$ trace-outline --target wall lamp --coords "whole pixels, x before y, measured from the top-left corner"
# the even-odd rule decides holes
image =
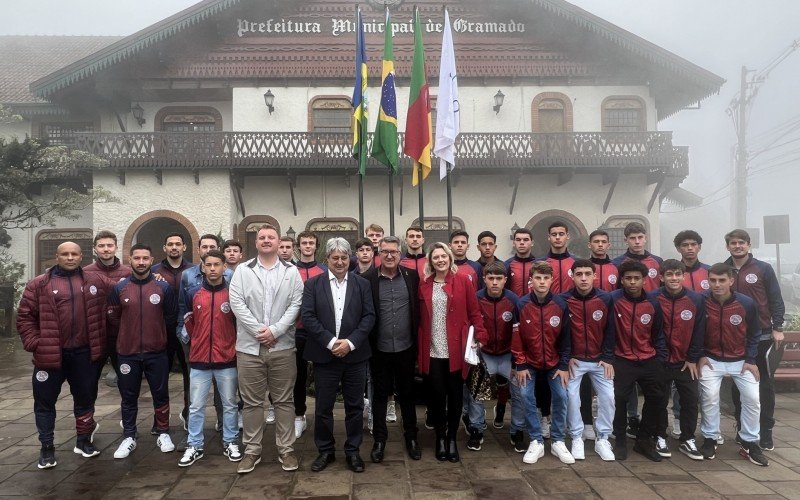
[[[494,103],[493,110],[494,110],[496,114],[500,112],[499,111],[503,104],[505,95],[500,91],[502,90],[498,90],[498,91],[494,96]]]
[[[135,120],[138,124],[140,128],[147,121],[143,118],[144,110],[138,103],[131,107],[131,111]]]
[[[270,114],[272,114],[274,110],[274,100],[275,96],[274,95],[269,88],[268,91],[264,94],[264,98],[265,104]]]
[[[290,226],[286,232],[286,236],[293,239],[293,241],[296,235],[296,231]]]
[[[521,229],[520,228],[516,222],[515,222],[513,226],[511,228],[510,240],[514,241],[514,236],[517,230]]]

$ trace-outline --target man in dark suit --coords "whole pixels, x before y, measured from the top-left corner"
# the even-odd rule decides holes
[[[346,443],[344,448],[348,467],[355,472],[364,472],[364,463],[358,454],[363,432],[363,395],[371,350],[368,339],[375,322],[375,316],[370,283],[354,273],[348,273],[351,251],[349,243],[344,238],[331,238],[326,245],[328,272],[312,278],[306,281],[300,315],[307,334],[304,358],[314,364],[316,404],[314,438],[319,454],[311,466],[311,471],[318,472],[335,460],[335,441],[333,435],[333,411],[338,387],[341,382],[345,408]]]
[[[383,461],[388,433],[385,417],[388,397],[396,391],[401,411],[407,452],[413,460],[421,459],[421,452],[417,439],[416,415],[413,394],[414,368],[416,357],[416,341],[419,318],[418,291],[419,277],[417,273],[399,265],[401,243],[398,237],[388,236],[379,242],[380,266],[371,268],[361,276],[370,282],[377,320],[370,336],[373,357],[370,362],[373,384],[374,443],[371,454],[372,462],[379,463]]]

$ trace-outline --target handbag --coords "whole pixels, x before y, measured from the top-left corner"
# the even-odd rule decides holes
[[[485,401],[495,399],[497,395],[497,385],[494,376],[489,373],[487,366],[479,350],[479,363],[471,368],[467,380],[467,385],[470,394],[475,401]]]

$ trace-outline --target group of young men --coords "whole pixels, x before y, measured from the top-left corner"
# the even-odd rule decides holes
[[[267,225],[256,232],[256,257],[242,263],[242,244],[207,234],[198,239],[200,266],[186,262],[184,237],[176,233],[164,237],[165,260],[153,266],[153,251],[143,243],[131,246],[126,267],[116,256],[116,235],[102,230],[94,239],[95,264],[81,268],[81,247],[69,241],[57,247],[56,265],[27,284],[19,309],[17,327],[26,350],[32,351],[34,408],[41,445],[39,468],[55,467],[55,403],[65,380],[73,395],[77,437],[74,452],[86,457],[96,456],[94,407],[103,366],[110,357],[120,394],[123,438],[113,456],[123,460],[137,447],[137,409],[142,376],[147,380],[153,397],[154,419],[151,430],[161,451],[170,453],[168,376],[174,359],[181,364],[184,397],[180,417],[189,436],[179,466],[189,466],[204,456],[204,408],[212,385],[224,454],[245,474],[260,462],[264,423],[276,423],[276,445],[283,470],[299,468],[293,445],[305,430],[308,362],[314,363],[316,394],[314,437],[319,453],[310,470],[321,471],[335,460],[332,408],[339,383],[345,396],[347,467],[358,473],[365,469],[358,452],[365,422],[373,435],[372,462],[383,462],[396,399],[401,411],[405,449],[411,459],[421,459],[415,407],[414,365],[419,312],[417,290],[425,268],[423,228],[409,227],[402,242],[373,223],[353,248],[340,237],[327,241],[324,266],[315,260],[321,242],[315,232],[303,231],[295,241]],[[750,255],[750,237],[744,230],[733,230],[724,237],[731,259],[709,267],[698,260],[703,239],[694,231],[681,231],[673,241],[681,258],[663,260],[647,252],[645,226],[633,222],[624,229],[627,251],[611,261],[609,235],[600,229],[589,234],[590,259],[575,258],[568,252],[569,232],[566,223],[556,221],[548,227],[549,252],[536,260],[531,231],[522,227],[513,234],[514,255],[504,263],[495,257],[496,237],[490,230],[478,234],[479,261],[468,260],[469,236],[464,230],[451,233],[450,245],[458,270],[474,283],[487,336],[479,335],[475,346],[500,389],[491,424],[501,429],[510,400],[510,442],[526,463],[535,463],[544,453],[544,439],[551,439],[551,453],[565,463],[585,459],[584,440],[595,440],[594,450],[604,460],[627,459],[629,437],[634,438],[633,450],[656,462],[672,455],[667,442],[669,395],[673,394],[673,431],[682,453],[695,460],[713,459],[720,443],[720,382],[729,375],[735,383],[736,437],[742,455],[759,465],[769,465],[761,450],[771,450],[774,406],[772,351],[781,347],[784,307],[773,268]],[[480,451],[486,427],[484,406],[465,388],[463,417],[470,450]],[[699,415],[702,444],[694,441]],[[645,399],[639,419],[638,391]]]

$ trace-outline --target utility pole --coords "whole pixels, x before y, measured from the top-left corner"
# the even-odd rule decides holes
[[[742,66],[741,72],[740,89],[737,112],[738,118],[738,139],[737,150],[735,160],[734,185],[734,195],[732,198],[732,212],[734,216],[733,226],[736,228],[743,228],[747,227],[746,221],[747,209],[747,165],[748,161],[746,145],[747,121],[748,88],[747,75],[748,71],[746,66]]]

